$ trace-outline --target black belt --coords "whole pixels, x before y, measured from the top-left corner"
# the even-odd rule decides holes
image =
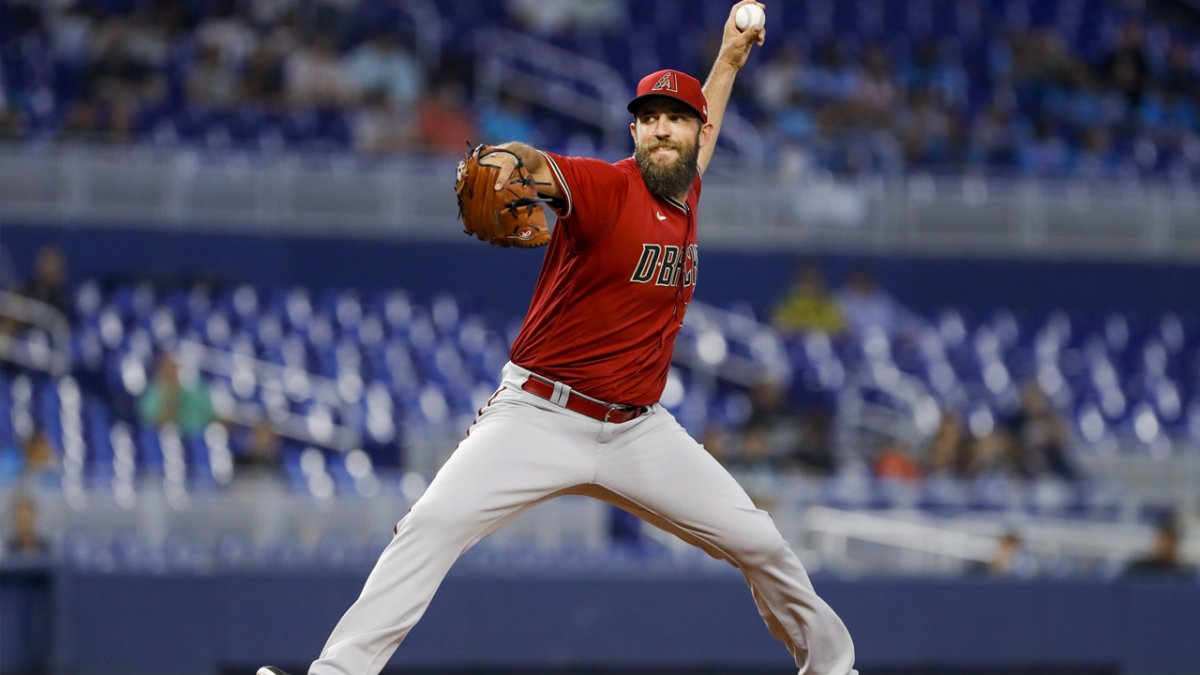
[[[600,421],[620,424],[635,419],[649,410],[651,406],[631,406],[619,404],[609,404],[589,397],[569,389],[565,401],[557,401],[555,395],[557,383],[532,373],[521,386],[523,390],[536,395],[560,406]]]

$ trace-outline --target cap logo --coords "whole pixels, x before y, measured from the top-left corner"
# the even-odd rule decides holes
[[[651,87],[651,91],[659,91],[664,90],[677,93],[679,90],[675,71],[668,71],[662,75],[658,81]]]

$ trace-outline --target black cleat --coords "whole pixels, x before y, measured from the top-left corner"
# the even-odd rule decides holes
[[[280,670],[280,669],[273,666],[265,666],[257,669],[256,675],[289,675],[284,671]]]

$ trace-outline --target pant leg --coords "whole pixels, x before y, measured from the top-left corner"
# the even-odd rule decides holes
[[[433,480],[428,489],[398,525],[396,534],[379,558],[360,595],[335,627],[318,659],[311,664],[309,675],[377,675],[424,612],[451,565],[469,548],[526,509],[568,487],[590,481],[594,467],[595,422],[589,428],[558,409],[533,402],[525,392],[502,391],[482,412],[467,436]],[[593,448],[586,446],[589,430]]]
[[[779,533],[768,513],[758,509],[734,478],[664,410],[658,407],[649,420],[623,435],[617,431],[607,452],[601,455],[597,471],[596,488],[611,495],[594,494],[630,510],[654,524],[730,562],[742,571],[771,634],[783,641],[793,655],[801,675],[854,675],[854,646],[846,626],[830,606],[816,594],[800,559]]]

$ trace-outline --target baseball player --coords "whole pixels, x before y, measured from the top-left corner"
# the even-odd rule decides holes
[[[787,645],[802,675],[855,675],[853,642],[841,619],[814,591],[804,567],[765,511],[757,509],[742,488],[657,401],[664,388],[675,341],[698,278],[696,215],[703,172],[710,162],[733,82],[755,44],[762,45],[766,33],[760,26],[738,31],[735,10],[754,1],[742,0],[731,9],[718,55],[705,86],[684,73],[666,69],[643,78],[630,104],[635,156],[614,163],[555,155],[516,142],[495,147],[485,158],[498,168],[497,191],[520,166],[530,174],[559,215],[523,327],[515,341],[498,390],[482,408],[459,446],[396,529],[359,596],[334,629],[309,675],[376,675],[422,616],[444,576],[464,552],[532,506],[561,495],[583,494],[614,504],[740,568],[770,632]],[[257,675],[279,675],[279,669],[264,666]]]

